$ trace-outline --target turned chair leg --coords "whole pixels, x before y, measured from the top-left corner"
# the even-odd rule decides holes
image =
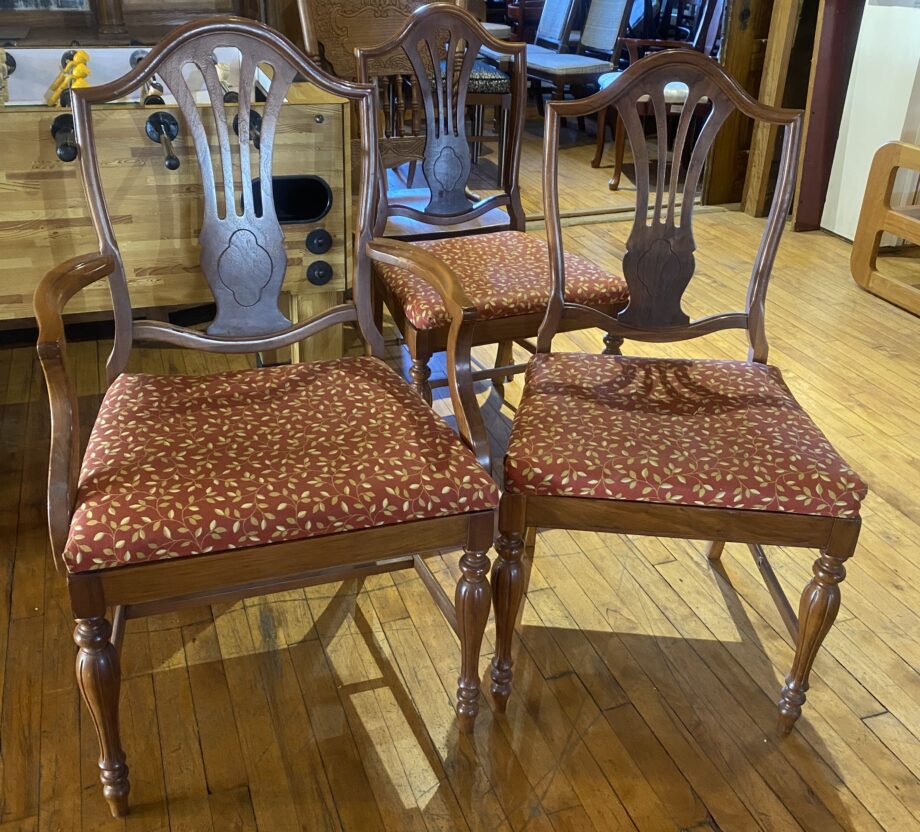
[[[615,152],[614,159],[614,173],[609,182],[609,189],[612,191],[618,190],[620,183],[625,153],[626,130],[622,118],[618,113],[615,120],[614,137]]]
[[[432,405],[432,391],[428,380],[432,374],[428,363],[430,356],[413,356],[412,359],[409,373],[413,388],[426,403]]]
[[[823,551],[813,566],[813,577],[806,587],[801,597],[798,618],[798,635],[794,661],[791,672],[786,678],[779,703],[779,730],[782,735],[788,735],[801,714],[808,687],[809,677],[816,655],[838,612],[840,604],[840,585],[846,575],[844,563],[848,556],[835,556]]]
[[[518,532],[500,535],[496,543],[497,557],[493,565],[491,577],[496,630],[496,649],[491,672],[491,693],[498,712],[504,712],[511,692],[511,684],[513,672],[512,647],[515,623],[524,592],[524,569],[521,561],[524,550],[524,540]]]
[[[609,333],[604,336],[603,340],[605,347],[603,354],[608,355],[622,355],[621,349],[625,339],[622,337],[614,336]]]
[[[119,716],[120,670],[118,653],[110,641],[111,625],[103,616],[77,619],[74,638],[79,649],[76,661],[76,676],[82,697],[91,715],[100,746],[99,768],[104,797],[108,803],[112,816],[118,818],[128,814],[128,796],[130,788],[128,772],[119,732]]]
[[[490,562],[485,551],[474,550],[467,545],[459,563],[462,575],[457,584],[455,595],[455,607],[457,619],[457,630],[461,646],[461,670],[458,683],[456,711],[459,719],[461,732],[472,733],[479,710],[480,679],[479,674],[479,661],[482,641],[489,614],[491,589],[487,576]]]

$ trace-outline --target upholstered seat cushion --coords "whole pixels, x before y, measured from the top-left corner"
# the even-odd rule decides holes
[[[374,358],[350,358],[318,363],[231,372],[204,377],[120,375],[108,390],[91,435],[80,477],[76,508],[64,556],[69,571],[78,572],[293,540],[494,508],[498,498],[497,488],[455,433],[429,409],[395,372]]]
[[[545,239],[517,231],[503,231],[412,243],[436,255],[454,271],[483,320],[542,312],[548,300],[550,284],[549,256]],[[417,329],[424,330],[449,325],[451,317],[440,296],[427,282],[399,268],[387,265],[377,265],[377,272],[400,302],[410,323]],[[623,279],[600,268],[586,258],[566,253],[566,296],[569,301],[595,306],[627,302],[627,289]]]
[[[542,75],[562,76],[608,73],[614,68],[611,62],[586,55],[567,53],[543,52],[532,52],[528,47],[527,54],[527,64],[528,72],[536,72]]]
[[[664,100],[666,104],[673,105],[680,105],[685,103],[687,99],[689,91],[687,85],[679,81],[674,81],[665,85],[664,90]],[[621,70],[602,74],[598,79],[598,85],[600,89],[604,89],[611,85],[622,74]],[[649,96],[646,95],[639,98],[638,101],[645,102],[649,100]],[[708,98],[702,96],[700,103],[708,102]]]
[[[508,94],[511,90],[511,80],[509,75],[484,59],[476,59],[471,67],[468,85],[468,94]],[[446,74],[446,60],[441,60],[441,77],[444,78]],[[429,81],[433,84],[434,79],[430,76]]]
[[[507,94],[511,92],[511,81],[510,76],[493,65],[483,60],[478,59],[474,62],[469,79],[468,90],[469,94]]]
[[[515,417],[505,461],[505,488],[510,492],[849,517],[856,516],[868,488],[840,456],[792,396],[777,368],[748,362],[668,360],[585,354],[544,354],[535,356],[526,374],[524,393]]]

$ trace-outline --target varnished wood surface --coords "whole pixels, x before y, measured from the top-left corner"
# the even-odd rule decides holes
[[[920,320],[860,290],[849,277],[849,245],[820,232],[783,237],[767,307],[772,361],[837,448],[871,483],[858,550],[850,563],[839,616],[816,662],[808,706],[791,738],[776,740],[774,698],[793,654],[785,627],[744,546],[726,546],[722,578],[706,560],[702,543],[557,532],[540,533],[516,651],[516,688],[506,718],[496,718],[485,698],[473,738],[459,737],[451,703],[460,662],[455,637],[419,578],[409,571],[316,588],[127,623],[123,651],[123,739],[132,767],[132,812],[125,822],[111,819],[98,792],[95,736],[77,696],[67,592],[48,555],[43,509],[47,407],[31,346],[0,350],[0,533],[6,543],[0,563],[1,830],[414,830],[912,830],[920,828],[920,495],[918,468]],[[688,313],[703,314],[743,297],[748,252],[755,246],[763,222],[735,212],[697,216],[698,276],[686,298]],[[626,222],[565,228],[567,247],[614,267],[630,228]],[[141,349],[136,368],[156,372],[202,372],[246,365],[243,357]],[[98,401],[109,343],[74,342],[78,395],[86,412]],[[733,357],[744,354],[743,334],[726,332],[680,346],[625,344],[628,353]],[[792,594],[804,585],[812,554],[771,548],[778,580]],[[496,452],[505,442],[512,412],[484,382],[480,390]],[[459,575],[458,552],[430,563],[448,593]],[[603,349],[597,332],[559,336],[562,349]],[[479,663],[483,676],[491,659],[494,630],[490,622]],[[518,378],[504,387],[512,405],[521,392]],[[446,391],[436,391],[436,407],[448,411]],[[484,368],[495,360],[491,349],[476,356]]]
[[[102,183],[108,195],[114,228],[123,253],[134,306],[141,308],[208,302],[212,296],[201,273],[199,239],[202,222],[202,187],[191,137],[184,118],[174,148],[181,164],[177,172],[164,169],[162,148],[147,138],[143,126],[156,107],[114,106],[94,113]],[[0,145],[15,150],[0,176],[0,245],[5,253],[0,265],[0,319],[30,319],[33,289],[48,270],[71,257],[98,249],[77,165],[57,160],[49,126],[55,114],[46,108],[7,108],[0,113]],[[349,132],[349,113],[341,101],[304,84],[292,90],[290,106],[283,107],[275,140],[275,175],[316,174],[327,180],[333,197],[329,212],[317,222],[285,225],[287,260],[284,290],[299,302],[303,295],[316,295],[330,307],[345,288],[351,265],[347,229],[351,212],[347,178],[350,173],[350,145],[342,139]],[[305,250],[304,237],[315,228],[325,228],[333,237],[333,246],[322,258],[333,267],[333,279],[318,288],[305,279],[305,269],[318,257]],[[101,282],[76,299],[69,312],[111,310],[108,285]],[[213,156],[220,158],[213,120],[204,118]]]

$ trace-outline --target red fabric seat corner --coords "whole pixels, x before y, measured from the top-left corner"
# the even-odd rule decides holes
[[[504,466],[506,490],[530,495],[565,496],[847,517],[856,517],[868,487],[836,451],[794,398],[776,367],[741,361],[671,360],[602,355],[553,353],[536,355],[527,371],[523,396],[514,421]]]
[[[63,559],[69,571],[75,572],[268,544],[423,519],[494,509],[499,498],[497,487],[456,434],[381,360],[363,357],[196,377],[121,374],[107,391],[89,441],[80,476],[76,506]]]

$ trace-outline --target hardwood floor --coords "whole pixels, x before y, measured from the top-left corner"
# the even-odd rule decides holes
[[[920,830],[920,567],[920,320],[858,289],[848,274],[849,245],[821,232],[784,236],[767,305],[772,358],[802,403],[870,486],[859,549],[848,567],[840,614],[816,662],[808,705],[791,738],[776,738],[774,703],[793,656],[789,637],[744,546],[727,546],[722,571],[713,570],[696,542],[541,531],[516,649],[516,686],[506,718],[497,718],[485,703],[473,738],[459,736],[452,707],[459,662],[458,643],[416,576],[398,573],[130,622],[123,649],[122,731],[132,775],[131,815],[121,822],[110,819],[97,782],[95,737],[75,688],[70,621],[64,585],[49,557],[43,509],[48,413],[32,346],[0,350],[0,622],[1,831],[212,830],[597,830]],[[747,271],[762,221],[726,211],[697,217],[698,274],[686,306],[695,314],[742,302]],[[616,265],[630,227],[628,222],[567,227],[568,246],[605,265]],[[85,428],[98,404],[107,342],[83,341],[71,345]],[[247,365],[246,358],[207,357],[180,351],[140,350],[135,370],[196,373]],[[625,345],[628,353],[743,357],[742,336],[724,334],[681,345]],[[480,391],[499,456],[521,389],[519,379],[507,385],[504,405],[485,385]],[[771,548],[777,575],[794,598],[806,582],[813,553]],[[432,559],[437,578],[451,589],[458,575],[456,552]],[[592,331],[558,339],[558,348],[601,350],[600,336]],[[493,650],[491,624],[481,655],[484,675]],[[477,356],[485,365],[495,357],[491,349]]]

